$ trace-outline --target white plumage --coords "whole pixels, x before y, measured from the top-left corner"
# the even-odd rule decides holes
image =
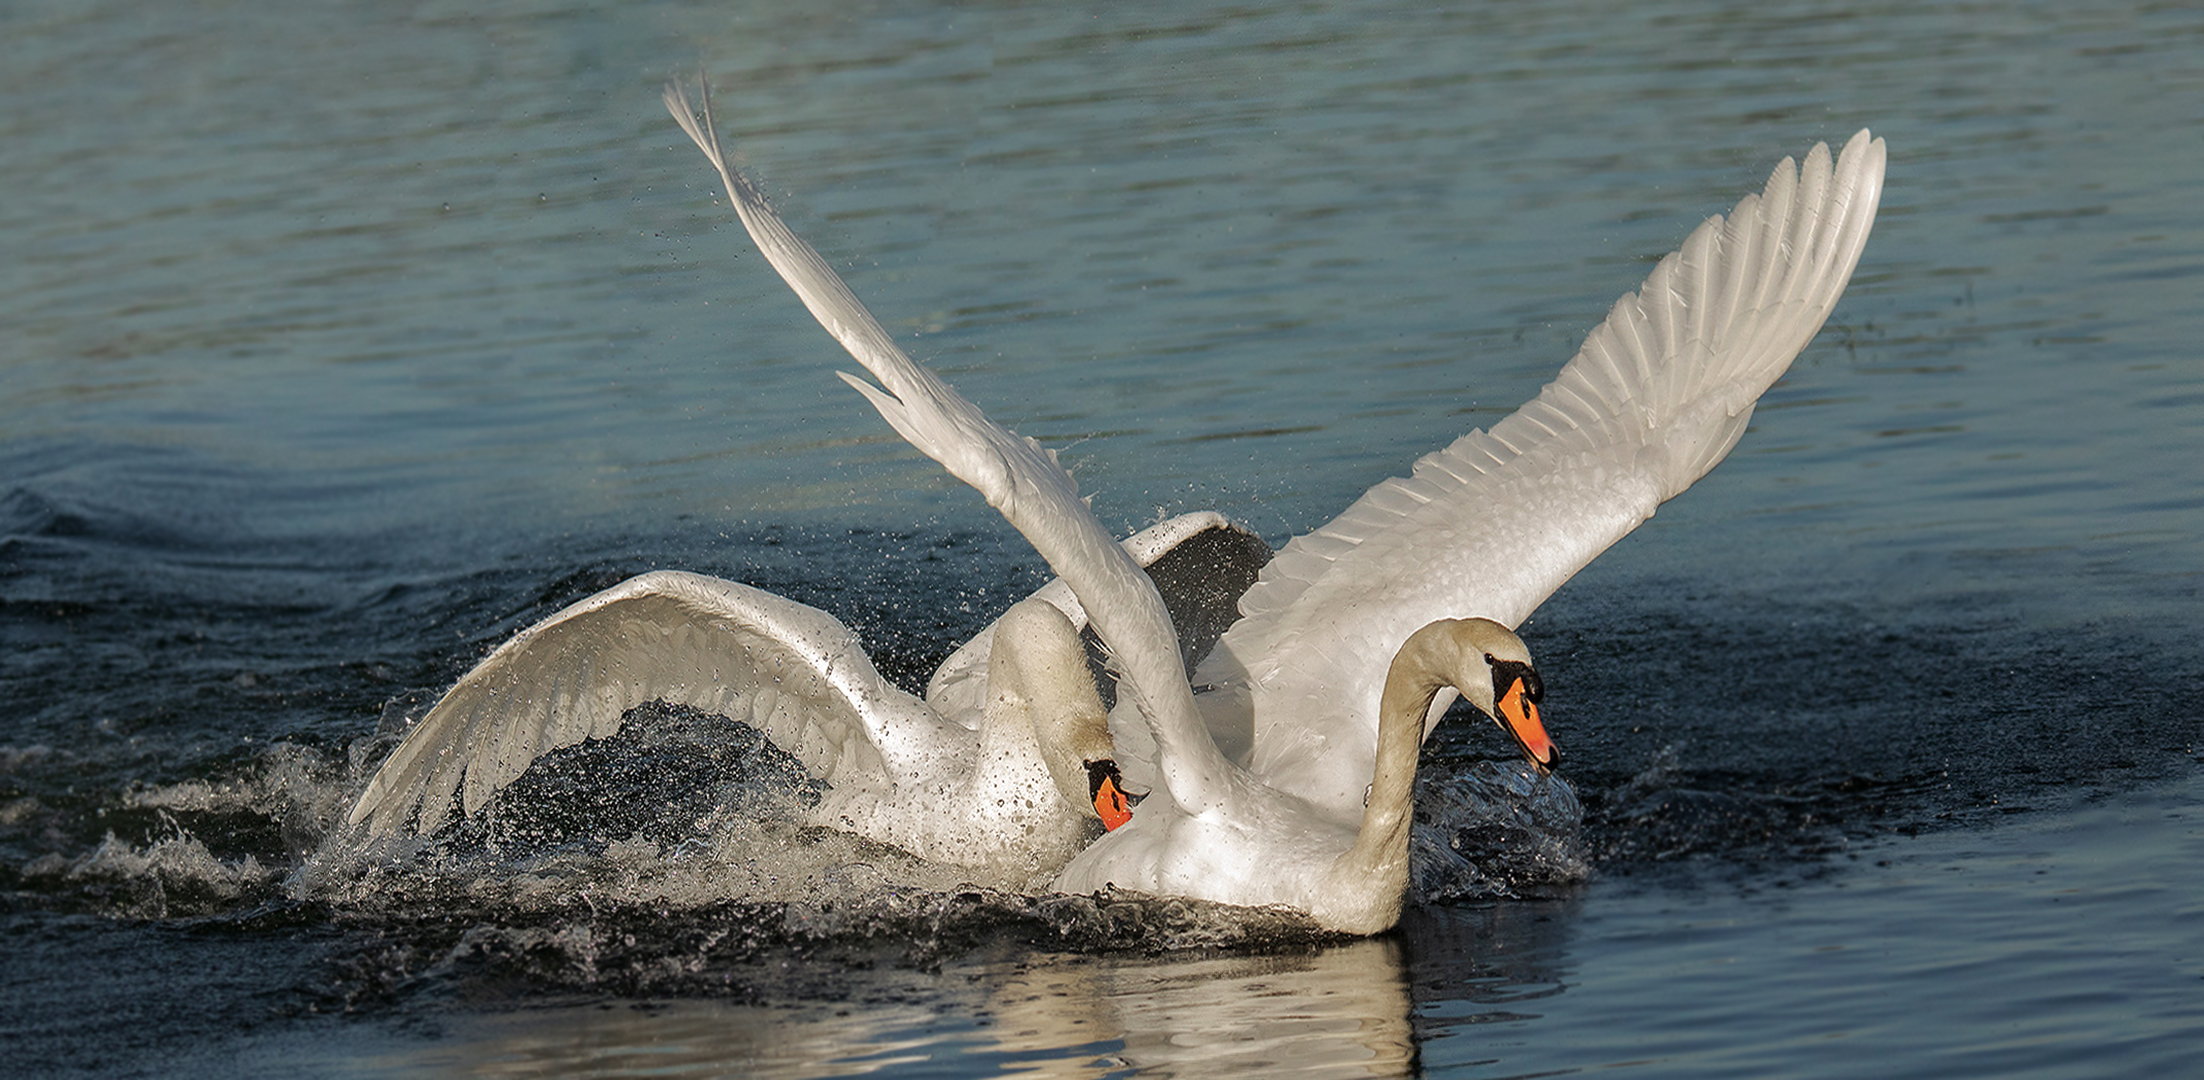
[[[1129,824],[1070,855],[1058,885],[1084,891],[1105,885],[1243,904],[1290,904],[1336,929],[1373,933],[1395,920],[1406,880],[1407,803],[1417,746],[1457,691],[1515,732],[1536,765],[1552,760],[1536,716],[1537,679],[1512,628],[1581,567],[1721,460],[1742,434],[1755,402],[1824,323],[1858,261],[1879,200],[1885,147],[1862,130],[1833,163],[1825,145],[1777,166],[1765,190],[1705,223],[1614,308],[1556,380],[1510,418],[1417,461],[1410,476],[1380,483],[1329,524],[1288,544],[1239,602],[1239,615],[1190,681],[1173,614],[1141,565],[1192,535],[1219,535],[1220,519],[1180,520],[1119,546],[1097,523],[1052,452],[999,426],[902,351],[826,264],[779,221],[749,181],[726,167],[708,109],[674,84],[665,102],[718,171],[748,232],[808,308],[881,385],[844,375],[905,439],[981,492],[1061,575],[1043,596],[1106,643],[1117,685],[1116,753],[1156,787]],[[675,574],[594,596],[514,639],[458,685],[383,767],[351,815],[375,828],[434,827],[456,790],[468,813],[542,751],[606,731],[620,710],[656,696],[752,720],[839,790],[967,782],[979,765],[972,723],[956,723],[883,683],[844,629],[818,612],[729,583]],[[993,693],[994,656],[1006,640],[990,630],[943,664],[927,697],[968,721]],[[689,625],[702,620],[735,643],[704,646]],[[922,836],[890,839],[924,853],[935,845]],[[1036,644],[1034,656],[1065,659],[1066,647]],[[785,681],[756,686],[768,666]]]
[[[437,702],[378,769],[347,817],[372,835],[433,833],[447,821],[453,802],[469,817],[543,754],[616,733],[629,709],[656,700],[740,719],[757,728],[830,787],[811,818],[934,860],[1032,874],[1053,873],[1091,838],[1094,817],[1084,764],[1110,758],[1107,720],[1089,673],[1083,611],[1059,582],[1043,588],[984,629],[940,665],[922,701],[883,679],[848,628],[824,612],[748,586],[693,573],[657,571],[631,578],[562,609],[516,635],[475,666]],[[1155,525],[1124,543],[1136,563],[1182,579],[1197,573],[1251,581],[1261,542],[1213,513],[1194,513]],[[1173,601],[1191,623],[1223,624],[1214,597],[1200,590],[1174,590]]]
[[[1862,130],[1833,166],[1826,145],[1815,146],[1799,169],[1785,158],[1760,194],[1745,197],[1727,218],[1711,217],[1657,267],[1637,292],[1623,296],[1558,377],[1516,413],[1417,461],[1410,476],[1379,483],[1332,522],[1286,545],[1241,603],[1245,617],[1226,633],[1195,680],[1229,689],[1247,708],[1230,716],[1209,709],[1214,723],[1252,724],[1253,772],[1346,818],[1359,816],[1378,724],[1375,710],[1386,665],[1409,634],[1433,619],[1476,614],[1514,628],[1562,583],[1719,462],[1743,434],[1755,403],[1818,331],[1851,277],[1878,206],[1885,148]],[[1426,720],[1435,725],[1449,694]]]

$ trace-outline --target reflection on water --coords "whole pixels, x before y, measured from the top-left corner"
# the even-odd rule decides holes
[[[810,1004],[752,1007],[709,1002],[672,1002],[644,1004],[604,1003],[458,1021],[435,1047],[356,1062],[362,1072],[399,1076],[707,1076],[766,1075],[793,1077],[866,1075],[980,1050],[985,1041],[942,1021],[934,1005],[910,1004],[861,1007]]]
[[[1003,941],[935,966],[880,956],[855,960],[867,971],[827,980],[806,976],[775,988],[769,975],[741,990],[766,1002],[667,999],[554,1001],[513,1011],[436,1010],[434,1043],[365,1055],[348,1046],[344,1069],[371,1075],[983,1075],[1011,1073],[1051,1076],[1402,1076],[1416,1073],[1423,1047],[1460,1029],[1533,1024],[1564,987],[1580,896],[1565,899],[1410,909],[1398,934],[1360,941],[1283,936],[1268,946],[1196,949],[1164,954],[1072,953],[1010,946],[1016,928],[1004,923],[993,930]],[[845,963],[860,955],[828,949],[779,955],[771,964],[812,967]],[[618,925],[582,920],[560,932],[599,939],[620,936]],[[678,963],[680,951],[662,943],[643,947]],[[607,950],[589,953],[608,970],[622,962]],[[933,932],[957,937],[944,919]]]
[[[1391,1077],[1411,1074],[1416,1058],[1408,983],[1398,940],[1381,938],[1271,955],[1154,959],[1037,954],[945,967],[936,978],[891,972],[867,992],[868,1002],[751,1006],[707,1002],[580,1005],[450,1021],[449,1037],[432,1046],[370,1063],[395,1075],[738,1075],[753,1071],[791,1077],[888,1074],[1095,1076],[1134,1070],[1153,1076]],[[898,1003],[899,991],[922,1001]]]
[[[1865,849],[1843,870],[1803,868],[1717,884],[1690,875],[1597,883],[1571,899],[1412,911],[1397,936],[1244,955],[1115,956],[998,949],[928,971],[894,967],[872,972],[856,993],[755,1005],[713,1001],[583,1001],[509,1010],[437,1010],[429,1042],[409,1033],[323,1053],[267,1046],[240,1066],[254,1072],[263,1053],[342,1075],[1167,1076],[1543,1075],[1621,1067],[1687,1076],[2093,1076],[2112,1058],[2147,1076],[2184,1073],[2204,1011],[2193,985],[2204,973],[2204,776],[2149,792],[1990,830]]]
[[[1098,979],[1111,1024],[1123,1032],[1125,1061],[1170,1075],[1201,1076],[1232,1070],[1287,1075],[1397,1075],[1414,1057],[1407,1019],[1408,1003],[1396,942],[1378,939],[1329,948],[1311,957],[1235,958],[1157,967],[1114,965]]]

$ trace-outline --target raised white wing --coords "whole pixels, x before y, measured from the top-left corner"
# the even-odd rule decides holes
[[[690,573],[659,570],[630,579],[561,610],[505,642],[446,693],[383,764],[348,814],[348,824],[367,823],[373,834],[432,833],[446,820],[455,792],[469,816],[544,753],[616,733],[627,710],[657,699],[745,720],[802,761],[812,775],[837,787],[891,788],[939,774],[944,763],[966,756],[976,737],[881,677],[851,632],[825,612],[739,584]]]
[[[718,144],[708,93],[693,103],[682,85],[673,82],[663,95],[668,109],[717,170],[747,231],[760,250],[817,319],[886,389],[843,375],[908,442],[980,492],[1028,540],[1075,594],[1113,656],[1120,695],[1131,697],[1155,726],[1162,777],[1172,799],[1193,813],[1221,798],[1230,768],[1202,728],[1167,611],[1152,582],[1095,519],[1053,452],[994,423],[934,374],[907,357],[819,255],[779,221],[753,184],[728,168]]]
[[[1798,170],[1788,158],[1776,167],[1763,193],[1744,198],[1728,218],[1711,217],[1656,268],[1637,292],[1622,297],[1574,358],[1538,397],[1488,431],[1475,431],[1416,462],[1410,477],[1385,480],[1328,524],[1287,544],[1242,601],[1243,620],[1228,631],[1199,676],[1203,681],[1246,685],[1256,728],[1255,771],[1277,780],[1282,763],[1338,755],[1369,762],[1368,747],[1332,738],[1341,731],[1376,730],[1375,705],[1386,668],[1404,638],[1435,618],[1483,616],[1513,627],[1589,561],[1718,463],[1743,433],[1755,402],[1823,325],[1857,264],[1879,203],[1885,146],[1863,130],[1849,141],[1833,169],[1827,145],[1816,145]],[[1364,781],[1347,778],[1328,797],[1350,802]]]

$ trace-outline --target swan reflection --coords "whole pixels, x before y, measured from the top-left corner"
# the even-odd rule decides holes
[[[406,1054],[351,1064],[394,1075],[771,1075],[788,1077],[932,1074],[951,1061],[959,1074],[1010,1072],[1046,1077],[1103,1076],[1133,1071],[1145,1076],[1387,1077],[1416,1074],[1421,1044],[1463,1024],[1536,1023],[1539,1001],[1559,994],[1572,902],[1563,900],[1411,909],[1397,935],[1264,954],[1128,957],[1016,952],[950,964],[937,972],[873,971],[853,997],[766,1004],[709,1001],[588,1003],[466,1017],[445,1015],[445,1037]]]

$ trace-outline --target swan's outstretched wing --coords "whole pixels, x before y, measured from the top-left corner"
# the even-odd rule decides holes
[[[1555,381],[1513,415],[1416,462],[1411,476],[1381,482],[1332,522],[1286,546],[1242,601],[1243,621],[1228,631],[1201,678],[1245,678],[1254,701],[1259,770],[1267,757],[1265,719],[1305,716],[1312,697],[1366,696],[1372,732],[1377,688],[1395,650],[1408,634],[1436,618],[1482,616],[1514,627],[1569,577],[1720,461],[1743,433],[1755,402],[1822,326],[1856,266],[1877,209],[1885,161],[1884,144],[1863,130],[1852,138],[1833,167],[1826,145],[1816,145],[1798,170],[1785,158],[1761,193],[1744,198],[1728,218],[1712,217],[1658,265],[1638,292],[1623,297]]]
[[[668,109],[717,170],[741,220],[763,254],[819,321],[886,389],[843,374],[906,440],[974,488],[1029,540],[1080,600],[1092,626],[1112,651],[1121,695],[1131,696],[1156,726],[1165,784],[1172,799],[1193,813],[1221,796],[1229,768],[1203,729],[1195,708],[1168,613],[1151,581],[1118,543],[1098,524],[1053,452],[996,424],[934,374],[908,358],[818,254],[780,222],[752,183],[726,166],[709,108],[708,91],[696,102],[677,81],[663,95]]]
[[[657,571],[630,579],[561,610],[503,644],[448,691],[385,761],[349,813],[349,824],[367,822],[371,833],[432,832],[445,821],[455,792],[469,816],[544,753],[617,732],[626,711],[655,699],[745,720],[802,761],[812,775],[838,787],[887,787],[912,782],[970,747],[973,733],[940,720],[928,706],[883,680],[849,630],[822,611],[732,582],[683,572]]]

